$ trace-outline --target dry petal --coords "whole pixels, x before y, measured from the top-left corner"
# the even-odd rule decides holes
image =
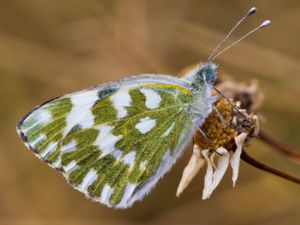
[[[211,192],[215,191],[214,190],[218,185],[222,179],[228,167],[229,163],[229,154],[227,150],[225,148],[221,147],[219,148],[215,151],[221,155],[218,158],[217,167],[215,172],[214,173],[213,183],[211,188]]]
[[[241,134],[235,137],[235,142],[237,147],[234,153],[231,158],[230,162],[232,170],[233,170],[232,178],[233,184],[233,186],[234,188],[238,177],[239,171],[240,161],[240,157],[242,152],[242,148],[245,141],[248,135],[247,133],[241,133]]]
[[[203,155],[204,157],[207,161],[207,170],[205,178],[204,187],[202,198],[204,201],[204,199],[208,199],[214,190],[218,185],[222,179],[228,167],[229,163],[229,154],[228,152],[225,148],[221,147],[215,151],[221,155],[218,158],[217,164],[218,165],[214,166],[214,157],[216,154],[214,153],[209,156],[209,153],[205,151],[205,153],[203,150]]]
[[[202,157],[200,147],[196,144],[194,144],[193,151],[193,153],[189,162],[185,168],[179,185],[176,194],[176,196],[179,197],[180,195],[186,188],[190,183],[195,176],[200,170],[203,166],[204,166],[205,162],[204,158]]]
[[[203,149],[202,154],[207,163],[207,169],[206,174],[204,180],[204,187],[202,197],[203,200],[208,199],[211,193],[211,191],[210,190],[213,183],[213,166],[209,157],[209,150],[204,150]]]
[[[260,128],[259,119],[257,115],[253,115],[252,118],[255,124],[255,127],[253,133],[254,136],[258,136],[259,134]]]

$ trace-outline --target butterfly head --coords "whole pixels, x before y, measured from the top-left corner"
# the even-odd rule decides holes
[[[208,62],[210,63],[205,63],[204,65],[200,66],[200,67],[196,75],[200,77],[198,79],[202,80],[208,83],[209,84],[213,85],[215,83],[217,76],[218,70],[218,66],[214,63]]]
[[[185,79],[191,81],[194,86],[203,85],[203,83],[206,83],[213,86],[216,80],[218,71],[218,67],[215,63],[209,62],[207,63],[198,65],[198,66],[187,74],[186,73]]]

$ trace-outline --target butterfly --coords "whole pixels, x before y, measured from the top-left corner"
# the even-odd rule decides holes
[[[150,192],[156,184],[171,167],[182,153],[186,145],[211,112],[213,104],[217,97],[211,95],[213,86],[217,76],[218,66],[209,59],[206,63],[198,66],[181,78],[168,75],[149,74],[134,76],[104,84],[49,100],[38,106],[22,118],[17,125],[17,131],[28,148],[39,158],[45,162],[51,167],[61,172],[70,184],[76,189],[95,201],[114,208],[127,208]]]

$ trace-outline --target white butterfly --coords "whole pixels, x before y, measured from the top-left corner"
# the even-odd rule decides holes
[[[211,61],[219,54],[213,55],[234,30],[232,30],[218,46],[205,64],[198,66],[181,79],[167,75],[140,75],[105,84],[79,92],[70,94],[45,102],[27,114],[17,125],[17,129],[25,144],[41,159],[57,170],[61,171],[72,186],[93,200],[115,208],[126,208],[131,206],[135,201],[140,200],[153,188],[158,181],[172,166],[183,151],[186,144],[203,123],[211,111],[216,97],[211,96],[211,92],[217,73],[217,66]],[[254,7],[237,24],[234,29],[248,16],[256,12]],[[266,26],[270,22],[264,22],[259,28]]]

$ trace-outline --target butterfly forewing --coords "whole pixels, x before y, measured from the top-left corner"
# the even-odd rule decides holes
[[[192,118],[187,109],[194,101],[193,96],[187,87],[189,85],[179,79],[170,77],[150,76],[143,76],[136,78],[132,78],[57,98],[38,107],[22,119],[18,125],[18,131],[31,150],[40,158],[56,169],[61,170],[70,183],[77,189],[93,199],[109,206],[119,208],[129,207],[133,202],[142,198],[169,169],[181,152],[184,143],[191,134]]]

